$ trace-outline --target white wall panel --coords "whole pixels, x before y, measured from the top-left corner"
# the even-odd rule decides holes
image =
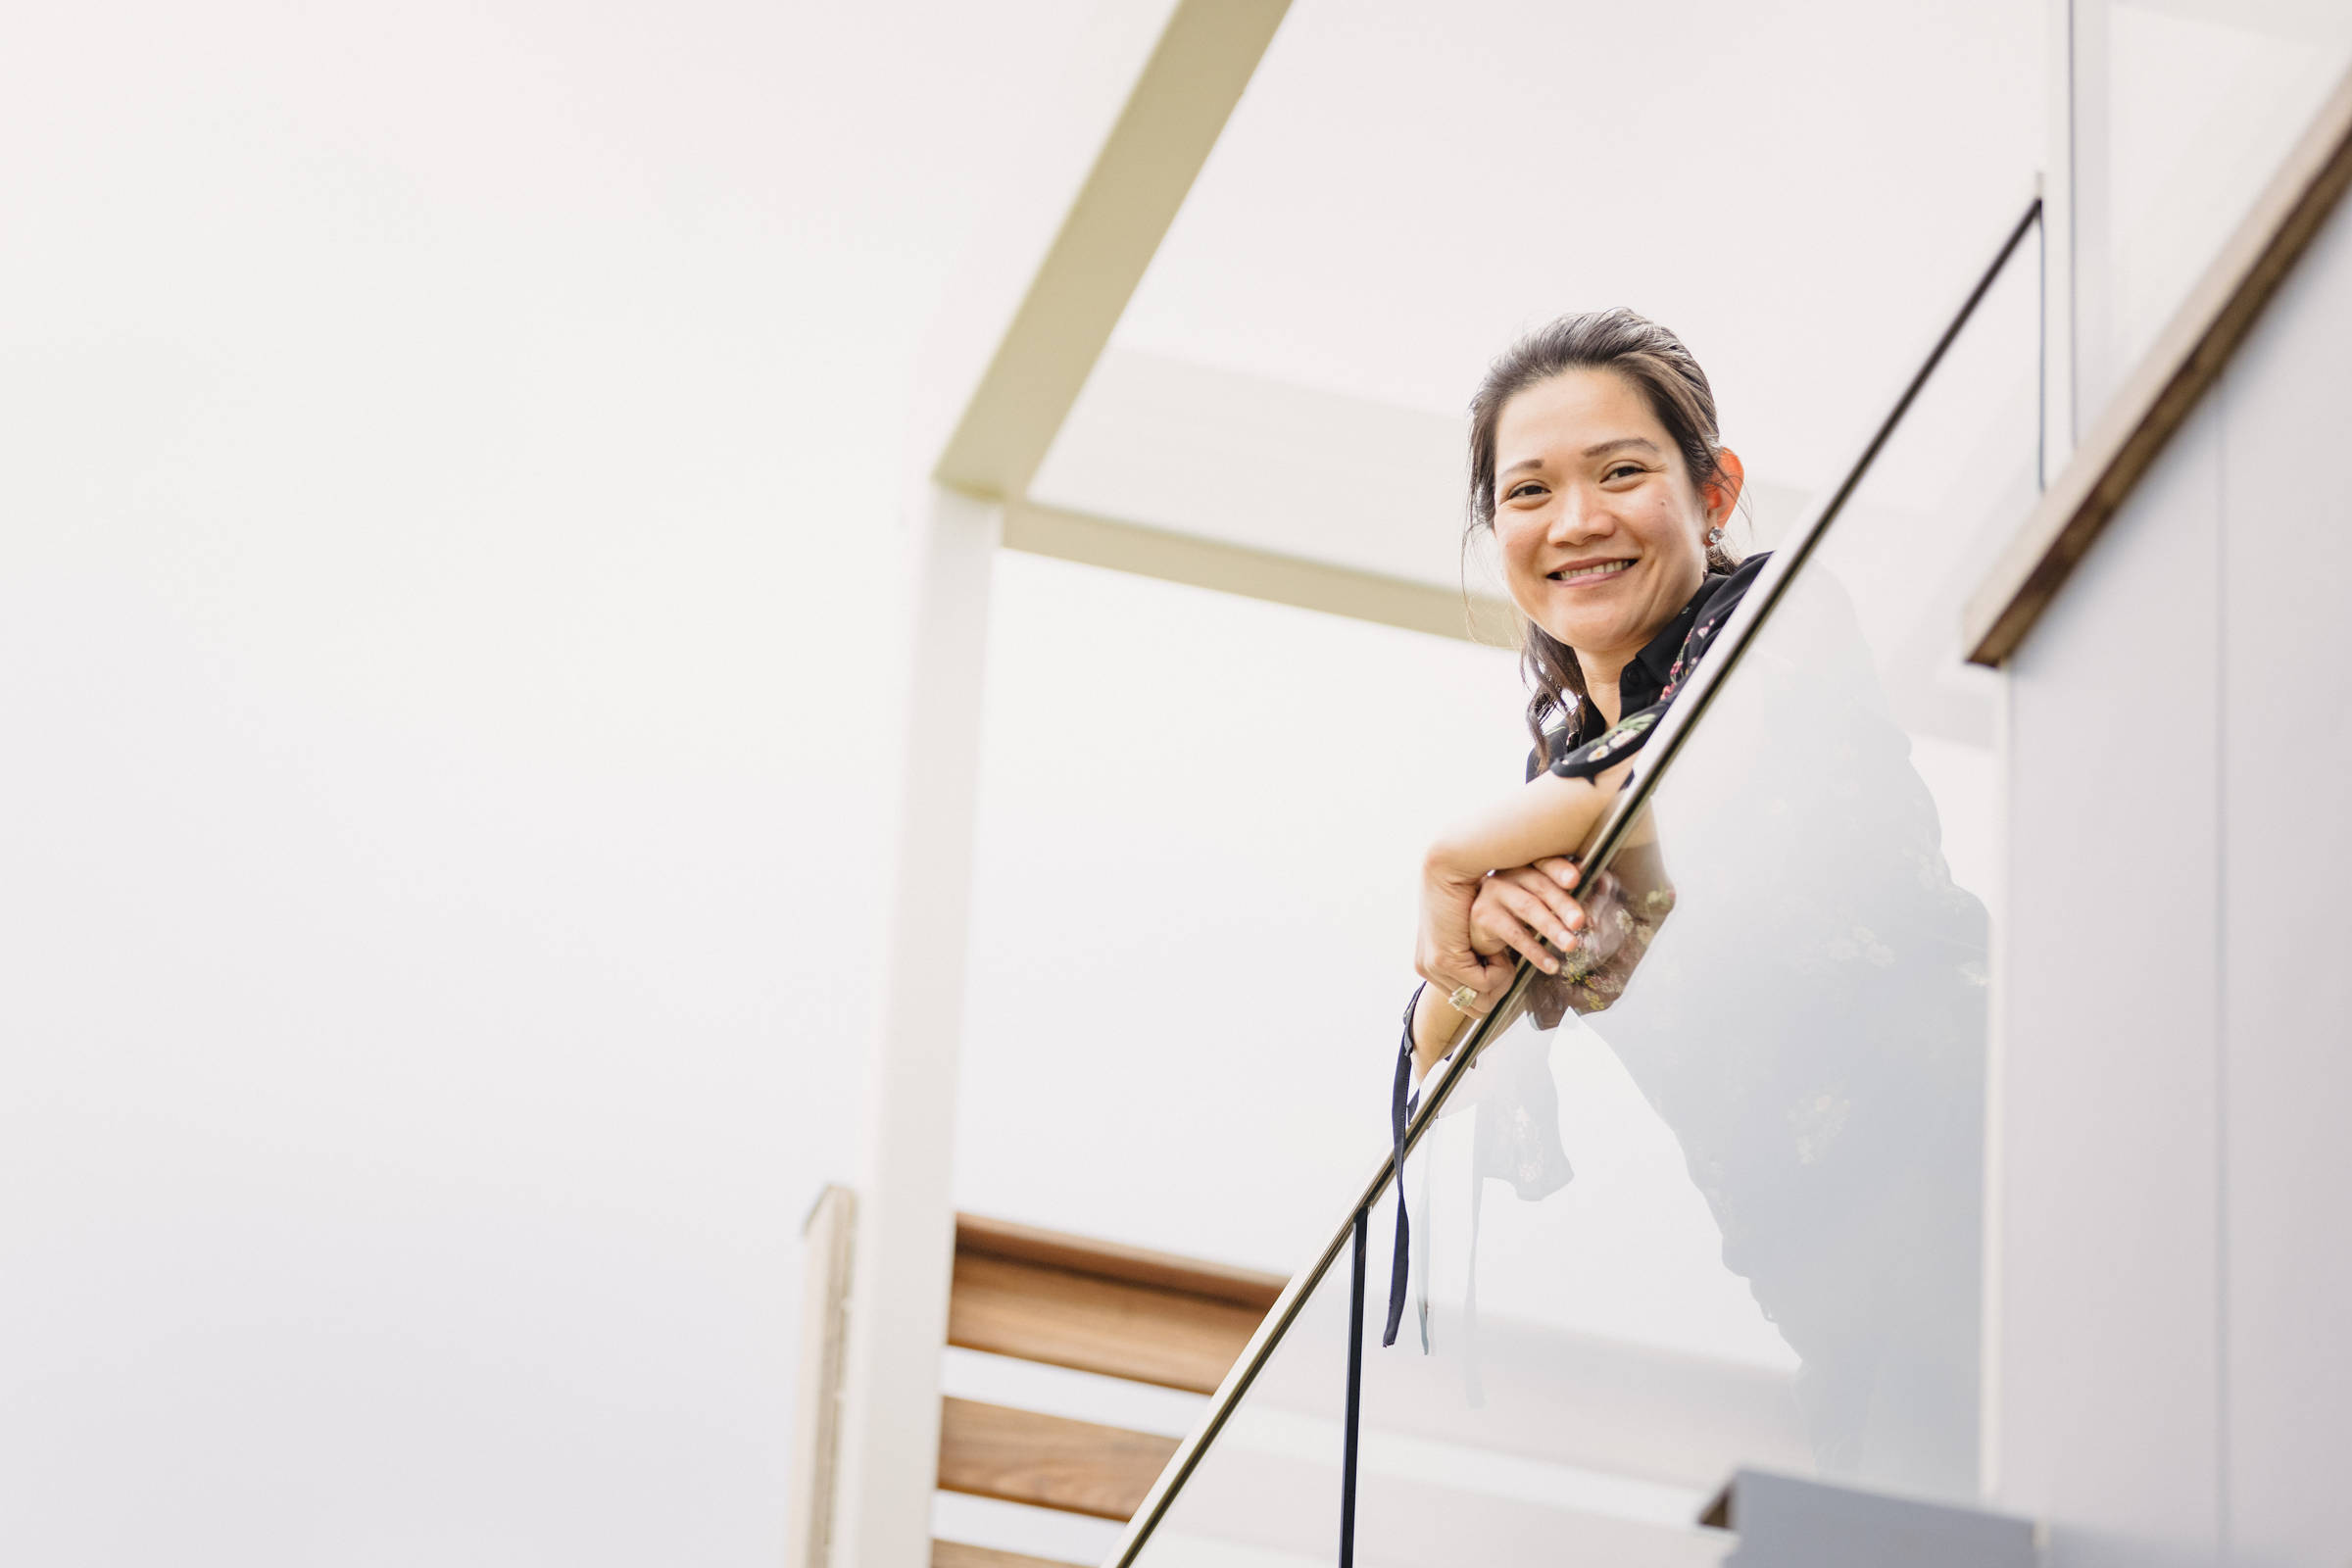
[[[2052,1565],[2210,1561],[2216,1540],[2214,983],[2210,958],[2218,942],[2215,840],[2217,428],[2210,408],[2190,422],[2011,664],[2010,925],[2004,956],[2000,1274],[1992,1308],[1998,1340],[1998,1503],[2055,1521]]]
[[[2338,1563],[2352,1547],[2352,1496],[2342,1483],[2343,1456],[2352,1452],[2352,1355],[2342,1332],[2352,1315],[2352,966],[2344,962],[2352,832],[2344,811],[2352,770],[2352,670],[2340,645],[2346,584],[2352,581],[2352,499],[2335,468],[2346,414],[2345,366],[2352,361],[2352,211],[2340,209],[2233,363],[2223,395],[2223,1162],[2226,1522],[2234,1563]]]

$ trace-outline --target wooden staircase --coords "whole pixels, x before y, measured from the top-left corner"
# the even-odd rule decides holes
[[[1209,1395],[1215,1391],[1286,1283],[1284,1278],[971,1215],[958,1215],[948,1338],[951,1346],[1156,1386]],[[936,1485],[941,1489],[1123,1522],[1131,1517],[1178,1446],[1176,1440],[1017,1408],[951,1397],[944,1399]],[[943,1540],[934,1544],[932,1568],[1066,1568],[1039,1559]]]

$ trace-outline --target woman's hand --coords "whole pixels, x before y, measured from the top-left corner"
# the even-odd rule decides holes
[[[1559,960],[1543,958],[1541,937],[1571,932],[1584,920],[1568,891],[1575,885],[1574,867],[1563,856],[1586,839],[1621,784],[1626,763],[1592,780],[1544,773],[1449,832],[1429,850],[1423,862],[1421,918],[1414,964],[1422,977],[1447,994],[1464,985],[1483,993],[1514,965],[1506,953],[1525,940],[1529,956],[1555,973]],[[1472,910],[1481,891],[1497,874],[1509,880],[1511,889],[1496,897],[1484,946],[1472,939]],[[1489,874],[1496,865],[1515,869]]]
[[[1483,953],[1472,945],[1469,910],[1485,878],[1447,869],[1434,861],[1424,867],[1420,929],[1416,945],[1416,970],[1429,983],[1419,997],[1412,1022],[1415,1061],[1414,1078],[1417,1083],[1451,1049],[1470,1019],[1488,1014],[1509,985],[1515,965],[1506,952],[1498,948]],[[1451,999],[1466,985],[1475,995],[1457,1006]]]
[[[1442,998],[1464,986],[1484,995],[1508,976],[1513,963],[1497,950],[1482,954],[1471,943],[1471,909],[1485,877],[1459,869],[1433,853],[1423,867],[1419,926],[1414,955],[1416,971]]]
[[[1583,843],[1613,797],[1629,764],[1623,763],[1592,780],[1544,773],[1447,834],[1424,858],[1414,968],[1431,986],[1415,1015],[1415,1044],[1426,1064],[1453,1034],[1452,1020],[1464,1014],[1442,1004],[1466,986],[1465,1009],[1483,1013],[1506,987],[1517,962],[1514,937],[1520,930],[1544,973],[1558,973],[1561,960],[1543,952],[1542,936],[1570,936],[1585,920],[1569,893],[1577,880],[1564,853]],[[1497,864],[1510,887],[1495,894],[1482,933],[1473,936],[1473,910]]]
[[[1474,952],[1484,956],[1512,951],[1548,975],[1561,972],[1561,956],[1573,951],[1587,923],[1586,914],[1573,896],[1581,875],[1575,862],[1563,857],[1547,857],[1533,864],[1490,873],[1476,891],[1469,916],[1469,941]]]
[[[1528,994],[1528,1010],[1542,1029],[1555,1026],[1566,1012],[1589,1014],[1606,1009],[1619,999],[1673,907],[1676,896],[1645,814],[1615,858],[1611,869],[1581,884],[1579,902],[1587,919],[1578,934],[1578,947],[1556,972],[1542,979]]]

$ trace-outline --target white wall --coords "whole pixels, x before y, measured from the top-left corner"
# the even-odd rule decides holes
[[[309,8],[227,2],[17,7],[0,73],[0,1559],[32,1564],[772,1563],[781,1544],[799,1218],[821,1179],[848,1174],[868,975],[875,754],[886,731],[897,423],[925,316],[1008,130],[981,83],[1031,80],[1070,7],[456,4]]]
[[[2053,1521],[2052,1564],[2340,1561],[2352,1530],[2339,1460],[2352,1446],[2352,1264],[2351,1074],[2342,1061],[2352,991],[2340,955],[2352,928],[2338,892],[2352,873],[2352,834],[2341,820],[2352,687],[2336,639],[2352,558],[2352,507],[2328,467],[2346,406],[2341,367],[2352,354],[2352,211],[2339,210],[2227,372],[2010,664],[2010,911],[2001,986],[2003,1060],[1997,1464],[1999,1502]]]
[[[2340,1459],[2352,1449],[2352,1350],[2342,1332],[2352,1313],[2352,974],[2341,958],[2352,925],[2341,893],[2352,873],[2352,831],[2343,810],[2352,764],[2352,671],[2337,638],[2345,619],[2339,587],[2352,579],[2352,502],[2328,474],[2347,407],[2343,367],[2352,361],[2352,210],[2341,209],[2233,367],[2224,391],[2221,739],[2222,1042],[2219,1067],[2222,1240],[2226,1271],[2219,1306],[2223,1370],[2223,1512],[2232,1560],[2247,1565],[2302,1563],[2345,1555],[2352,1526]]]

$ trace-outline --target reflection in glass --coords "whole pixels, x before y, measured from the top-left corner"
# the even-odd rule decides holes
[[[1406,1189],[1414,1225],[1413,1299],[1397,1346],[1377,1349],[1380,1303],[1375,1299],[1364,1374],[1359,1562],[1705,1563],[1718,1560],[1728,1542],[1694,1525],[1710,1488],[1740,1462],[1808,1463],[1788,1387],[1791,1358],[1719,1256],[1717,1231],[1669,1132],[1598,1038],[1572,1019],[1553,1029],[1523,1016],[1481,1054],[1407,1162]],[[1388,1246],[1385,1222],[1375,1226],[1374,1257]]]
[[[1341,1515],[1341,1469],[1349,1324],[1350,1264],[1344,1251],[1307,1298],[1242,1400],[1132,1561],[1141,1568],[1325,1568],[1337,1561]]]

